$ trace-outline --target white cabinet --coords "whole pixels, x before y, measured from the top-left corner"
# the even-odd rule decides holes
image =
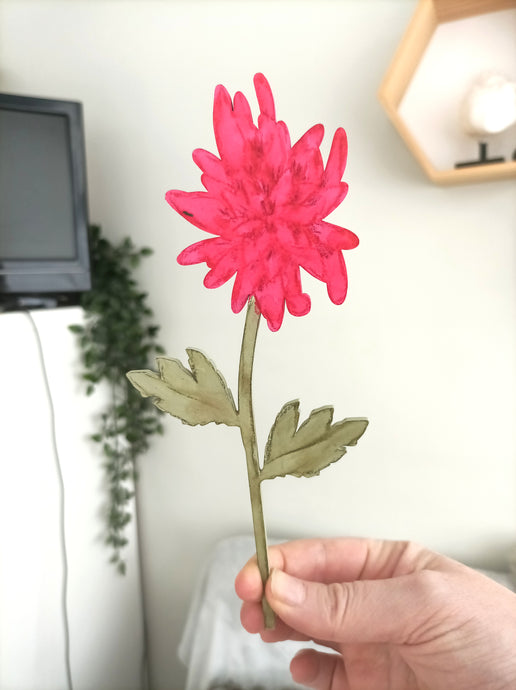
[[[109,563],[109,553],[102,540],[104,500],[102,462],[97,447],[87,439],[94,427],[94,418],[103,405],[103,393],[87,398],[79,378],[79,353],[68,325],[81,322],[83,315],[79,307],[31,312],[40,337],[51,398],[48,397],[36,334],[27,313],[0,313],[0,689],[5,690],[58,690],[67,688],[66,657],[66,613],[69,631],[69,658],[74,690],[129,690],[141,687],[142,627],[135,536],[130,532],[130,545],[127,552],[128,574],[121,578]],[[63,591],[67,574],[66,609]],[[64,536],[68,566],[65,570]],[[55,419],[55,450],[53,430]]]

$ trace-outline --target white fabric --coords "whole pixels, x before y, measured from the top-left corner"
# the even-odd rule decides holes
[[[309,644],[288,641],[271,644],[264,643],[258,635],[249,635],[240,624],[240,601],[234,592],[233,586],[236,575],[243,565],[255,552],[254,539],[248,536],[226,538],[219,543],[205,567],[197,584],[179,649],[179,656],[188,669],[187,680],[185,690],[206,690],[227,685],[234,688],[266,688],[270,690],[279,690],[302,687],[292,681],[289,670],[290,660],[300,648],[306,648]]]

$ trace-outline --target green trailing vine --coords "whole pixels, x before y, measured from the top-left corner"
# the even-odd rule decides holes
[[[103,454],[108,490],[106,542],[112,552],[111,560],[122,575],[126,572],[126,564],[122,552],[128,541],[125,532],[131,517],[131,506],[137,474],[137,459],[149,449],[151,436],[163,433],[159,410],[139,395],[126,378],[127,371],[141,366],[142,362],[151,362],[156,354],[162,354],[163,350],[156,340],[160,328],[152,323],[153,313],[146,301],[148,295],[140,290],[132,274],[143,258],[153,253],[148,247],[136,248],[130,238],[124,238],[117,246],[106,239],[97,225],[89,228],[92,276],[92,290],[82,295],[81,304],[85,313],[84,325],[70,325],[70,330],[77,335],[83,369],[81,376],[86,383],[86,395],[92,395],[99,384],[108,385],[111,394],[109,403],[99,416],[99,428],[91,437]]]

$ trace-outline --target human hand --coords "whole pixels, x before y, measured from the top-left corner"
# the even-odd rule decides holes
[[[331,649],[331,654],[310,650],[301,651],[291,662],[291,673],[295,681],[317,690],[512,690],[516,687],[516,594],[464,565],[411,543],[342,538],[338,539],[292,541],[269,548],[269,559],[272,571],[265,590],[266,597],[278,617],[275,630],[264,630],[261,602],[263,589],[255,558],[245,565],[236,578],[235,589],[242,601],[241,622],[249,633],[259,633],[266,642],[285,640],[312,640]]]

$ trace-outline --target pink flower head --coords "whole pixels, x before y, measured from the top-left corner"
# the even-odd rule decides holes
[[[188,265],[205,262],[210,269],[203,280],[207,288],[219,287],[235,275],[231,304],[233,311],[238,314],[251,296],[273,332],[279,329],[283,319],[285,303],[291,315],[305,316],[311,307],[309,295],[302,293],[300,267],[327,284],[328,295],[333,303],[342,304],[347,293],[347,275],[342,250],[356,248],[359,239],[351,231],[322,220],[346,197],[348,185],[341,181],[347,158],[347,138],[343,128],[336,129],[325,168],[320,150],[325,128],[320,124],[313,126],[292,147],[288,130],[284,122],[275,120],[275,105],[270,87],[263,74],[255,74],[254,83],[260,111],[257,126],[253,122],[251,109],[244,95],[237,91],[233,103],[227,90],[220,84],[215,91],[213,117],[215,138],[220,158],[205,150],[195,149],[192,158],[202,171],[201,182],[207,191],[191,192],[172,190],[165,195],[168,203],[192,224],[215,236],[193,244],[179,254],[178,263]]]

